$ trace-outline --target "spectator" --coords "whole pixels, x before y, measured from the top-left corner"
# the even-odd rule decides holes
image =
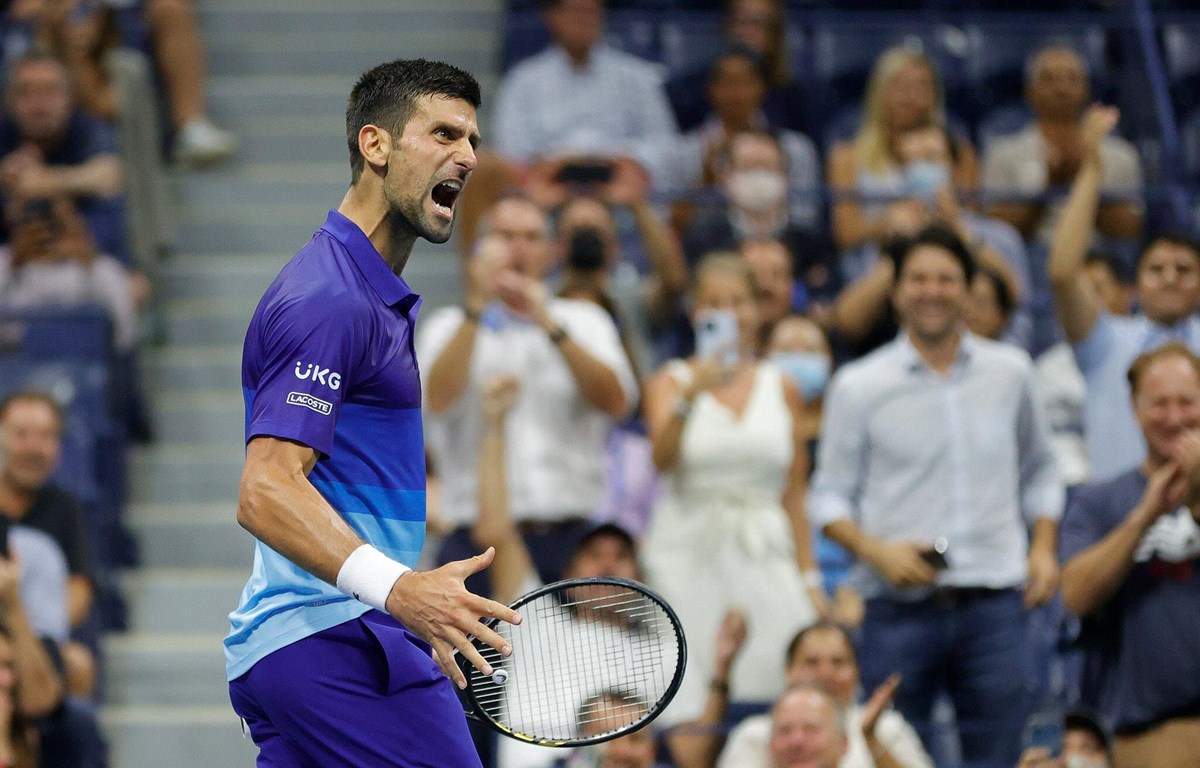
[[[797,285],[793,275],[793,261],[787,247],[779,240],[752,240],[741,243],[739,254],[753,274],[758,291],[759,314],[762,326],[760,344],[760,349],[764,348],[776,326],[794,311],[802,311],[807,308],[807,298],[804,284]],[[816,303],[813,308],[819,315],[823,307]]]
[[[126,222],[129,250],[135,264],[147,270],[172,246],[174,238],[172,202],[164,169],[163,131],[161,127],[153,65],[141,51],[122,46],[117,11],[110,7],[89,8],[76,0],[60,0],[49,4],[44,14],[43,28],[47,46],[67,63],[82,109],[114,126],[122,164],[125,171]]]
[[[852,640],[846,630],[839,625],[822,622],[801,631],[788,646],[786,680],[789,686],[805,683],[818,685],[828,692],[837,705],[846,725],[847,749],[839,764],[839,768],[874,768],[879,765],[894,768],[932,768],[932,763],[922,746],[918,736],[899,713],[888,708],[900,681],[894,677],[884,682],[863,706],[854,702],[859,686],[858,665]],[[733,730],[716,768],[744,768],[765,764],[771,732],[770,716],[760,715],[746,718]]]
[[[1109,314],[1083,268],[1102,186],[1103,140],[1118,122],[1118,112],[1113,108],[1095,107],[1085,113],[1080,134],[1082,160],[1054,234],[1048,266],[1056,313],[1086,382],[1085,435],[1094,479],[1105,480],[1139,463],[1145,457],[1145,446],[1133,415],[1125,373],[1136,356],[1169,340],[1180,340],[1194,350],[1200,350],[1200,320],[1194,315],[1200,306],[1200,246],[1187,238],[1163,235],[1151,239],[1139,256],[1136,280],[1140,312],[1132,317],[1119,317]]]
[[[779,698],[771,711],[771,733],[769,745],[770,761],[749,768],[837,768],[847,748],[846,723],[839,715],[836,703],[830,694],[819,687],[802,683],[788,689]]]
[[[445,307],[430,316],[418,335],[417,352],[423,367],[429,448],[438,467],[443,489],[441,516],[456,528],[442,544],[440,558],[457,558],[461,552],[475,552],[468,530],[477,513],[476,462],[483,423],[479,402],[483,383],[496,375],[513,374],[522,380],[521,393],[511,419],[510,463],[521,470],[510,486],[510,505],[545,583],[560,577],[569,552],[589,527],[587,518],[599,501],[603,480],[604,439],[613,423],[627,414],[636,400],[637,386],[613,322],[604,310],[590,302],[549,297],[544,278],[554,262],[545,213],[530,201],[513,198],[498,203],[489,220],[491,236],[482,241],[469,266],[464,307]]]
[[[1112,479],[1084,485],[1072,496],[1062,533],[1063,599],[1069,611],[1086,618],[1081,639],[1088,651],[1098,709],[1114,725],[1116,766],[1129,767],[1181,768],[1194,765],[1200,747],[1200,646],[1196,641],[1200,602],[1200,425],[1200,359],[1185,346],[1175,341],[1137,357],[1128,373],[1134,412],[1148,448],[1145,460]]]
[[[27,528],[50,540],[37,551],[63,558],[65,575],[61,622],[51,619],[40,634],[49,635],[62,646],[62,655],[66,665],[66,678],[72,693],[85,697],[91,696],[95,676],[93,656],[83,645],[69,641],[68,629],[78,629],[87,619],[94,601],[95,579],[80,501],[54,484],[50,478],[60,459],[63,412],[50,395],[34,391],[17,391],[0,400],[0,514],[19,528]],[[49,556],[31,557],[17,545],[23,568],[49,567]],[[27,604],[36,615],[43,616],[57,607],[40,602]],[[53,624],[60,624],[62,629],[51,631]],[[14,529],[14,545],[18,541]]]
[[[18,694],[21,688],[19,661],[16,648],[11,634],[6,628],[0,627],[0,762],[12,768],[37,768],[37,754],[33,729],[18,707]]]
[[[9,111],[0,121],[0,183],[6,209],[11,202],[65,196],[73,201],[83,216],[101,251],[127,261],[127,254],[123,222],[122,171],[112,130],[76,107],[69,71],[61,60],[46,54],[29,54],[11,64],[7,74],[7,103]]]
[[[1091,478],[1091,468],[1085,437],[1086,382],[1077,364],[1070,343],[1062,341],[1040,355],[1036,361],[1039,390],[1044,403],[1051,432],[1056,461],[1065,484],[1070,488]],[[1085,259],[1083,271],[1106,312],[1115,317],[1129,317],[1133,311],[1134,289],[1124,267],[1115,257],[1091,251]]]
[[[816,455],[825,392],[833,366],[832,350],[824,332],[817,323],[806,317],[790,315],[775,325],[767,344],[766,351],[767,358],[795,382],[803,399],[802,433],[810,456]],[[819,531],[815,534],[814,550],[822,575],[824,591],[831,596],[829,618],[843,626],[856,627],[862,622],[863,600],[848,582],[853,561],[848,552]]]
[[[964,761],[1017,761],[1026,700],[1025,609],[1048,602],[1057,587],[1056,530],[1063,499],[1039,402],[1035,399],[1032,364],[1023,351],[976,337],[962,327],[975,262],[952,230],[930,226],[898,251],[893,301],[903,329],[897,340],[838,371],[827,396],[818,461],[809,498],[814,523],[857,558],[856,582],[867,601],[860,646],[864,684],[872,689],[897,670],[905,680],[895,705],[930,745],[929,719],[935,696],[944,688],[955,704]]]
[[[1107,729],[1093,713],[1083,708],[1073,708],[1065,714],[1062,722],[1063,732],[1061,748],[1057,750],[1058,757],[1054,759],[1049,748],[1036,747],[1026,750],[1016,768],[1112,768],[1112,738]]]
[[[993,202],[989,213],[1015,226],[1027,240],[1049,244],[1064,206],[1055,201],[1055,191],[1071,184],[1091,153],[1098,152],[1102,170],[1099,188],[1111,197],[1093,211],[1092,223],[1104,237],[1133,241],[1140,236],[1143,222],[1141,169],[1136,148],[1122,139],[1106,136],[1097,150],[1089,149],[1081,116],[1090,98],[1085,61],[1072,48],[1054,44],[1035,53],[1027,65],[1026,100],[1035,115],[1035,121],[1018,133],[996,139],[985,151],[983,184]]]
[[[1032,329],[1032,320],[1027,300],[1030,282],[1024,246],[1018,234],[1005,223],[976,214],[960,206],[952,172],[955,149],[953,138],[942,128],[926,124],[901,132],[897,139],[898,153],[906,179],[903,197],[885,211],[882,224],[886,245],[894,245],[895,239],[909,236],[936,219],[953,227],[961,240],[970,244],[977,259],[1004,277],[1018,303],[1010,340],[1022,346],[1029,346]],[[883,250],[876,242],[865,242],[841,255],[843,279],[850,285],[837,300],[834,327],[860,354],[894,338],[896,328],[887,297],[893,266],[880,263]]]
[[[23,203],[12,199],[6,212],[11,237],[7,246],[0,246],[0,307],[19,308],[53,305],[97,304],[104,307],[112,320],[115,348],[122,354],[132,353],[136,341],[137,321],[132,289],[137,281],[114,257],[97,251],[95,242],[85,223],[67,198],[29,200]]]
[[[737,133],[726,145],[727,157],[718,161],[723,199],[702,211],[691,221],[683,234],[684,255],[690,265],[695,266],[703,255],[715,250],[736,250],[743,243],[753,240],[778,240],[784,243],[792,257],[792,274],[804,282],[807,298],[817,304],[832,301],[840,286],[834,255],[826,240],[803,222],[795,221],[791,215],[787,192],[787,160],[776,135],[757,131]]]
[[[710,67],[707,88],[713,114],[702,124],[682,137],[675,152],[675,173],[670,185],[676,195],[695,195],[714,185],[723,175],[718,165],[729,158],[728,144],[740,132],[755,131],[773,134],[784,155],[785,162],[790,220],[809,229],[817,229],[822,209],[820,170],[816,148],[810,138],[798,132],[780,128],[768,120],[763,110],[767,86],[766,74],[757,55],[745,47],[734,47],[720,55]]]
[[[885,212],[888,208],[904,204],[895,201],[906,196],[908,189],[902,158],[897,155],[899,135],[913,128],[930,125],[941,128],[946,125],[940,78],[934,61],[919,50],[898,46],[885,52],[876,63],[869,82],[861,126],[852,142],[838,142],[831,148],[827,164],[828,183],[834,198],[832,212],[832,236],[839,249],[848,249],[870,241],[881,243],[889,232]],[[970,192],[977,186],[977,160],[974,150],[964,138],[955,140],[956,159],[951,174],[955,189]]]
[[[506,421],[518,398],[520,384],[515,376],[499,376],[486,382],[482,391],[483,432],[478,465],[478,495],[479,513],[471,529],[473,541],[479,547],[496,547],[496,556],[491,570],[496,600],[510,603],[522,593],[538,587],[537,571],[516,524],[509,513],[506,448]],[[499,748],[500,768],[543,768],[567,766],[589,766],[619,768],[650,768],[654,761],[654,742],[647,729],[598,746],[575,750],[561,763],[545,749],[505,740]],[[625,530],[613,524],[603,524],[592,529],[571,552],[564,574],[566,578],[609,576],[636,579],[641,577],[635,542]]]
[[[803,93],[793,80],[788,45],[784,4],[778,0],[728,0],[723,28],[725,46],[744,47],[762,62],[761,69],[766,78],[763,111],[771,124],[795,131],[804,131],[812,129],[812,117],[807,109]],[[673,77],[667,82],[666,90],[681,130],[689,131],[699,127],[710,114],[711,103],[707,97],[711,66],[706,65]]]
[[[652,351],[658,334],[678,315],[681,299],[687,287],[687,268],[677,243],[648,200],[648,189],[641,177],[634,175],[610,186],[608,200],[586,195],[577,196],[566,202],[559,212],[555,248],[563,266],[559,296],[593,302],[605,309],[617,325],[636,372],[650,368],[653,362]],[[643,250],[649,258],[650,271],[644,278],[624,259],[615,216],[618,205],[632,212]]]
[[[554,41],[549,49],[512,67],[500,84],[493,129],[499,156],[520,166],[529,177],[524,185],[541,204],[549,206],[563,202],[572,180],[581,181],[579,166],[599,164],[637,165],[658,184],[664,171],[663,148],[676,139],[677,131],[657,69],[650,63],[607,46],[602,42],[604,0],[548,0],[544,7],[544,19]]]
[[[824,605],[819,572],[815,568],[803,500],[807,474],[807,453],[801,430],[801,399],[795,386],[773,366],[757,362],[760,323],[751,273],[736,255],[709,256],[697,270],[693,299],[693,323],[716,323],[729,330],[717,355],[670,361],[645,386],[645,405],[655,465],[664,475],[664,493],[654,511],[643,551],[648,580],[678,612],[694,654],[675,702],[665,715],[669,724],[696,719],[705,700],[702,693],[712,676],[713,641],[723,614],[731,607],[742,607],[753,630],[746,650],[733,670],[731,695],[734,702],[766,702],[779,693],[779,675],[769,659],[778,658],[794,632],[812,622]]]
[[[188,0],[104,0],[108,4],[117,7],[140,6],[150,34],[152,50],[164,88],[174,129],[174,161],[184,168],[202,168],[218,163],[231,155],[236,148],[236,136],[215,126],[207,114],[205,56],[194,3]]]
[[[1010,287],[1004,275],[985,265],[979,265],[970,287],[971,300],[967,307],[965,322],[968,329],[977,336],[997,341],[1003,340],[1008,329],[1015,307],[1015,301]]]

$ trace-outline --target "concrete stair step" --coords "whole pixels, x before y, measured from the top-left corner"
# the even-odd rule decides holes
[[[348,161],[311,162],[282,165],[256,164],[235,172],[187,175],[180,178],[177,188],[185,219],[226,218],[233,211],[243,210],[246,215],[261,218],[277,216],[280,208],[292,207],[302,213],[316,206],[336,207],[348,189],[350,172]],[[335,135],[330,140],[337,143]]]
[[[135,449],[132,454],[131,470],[133,479],[131,498],[134,503],[230,503],[236,497],[244,455],[240,446],[175,443],[157,445]]]
[[[184,394],[204,390],[220,390],[224,395],[236,398],[240,392],[241,342],[230,344],[174,346],[152,351],[143,361],[142,366],[144,374],[154,390],[163,392],[156,407],[156,414],[161,411],[163,398],[175,394]]]
[[[121,768],[161,768],[165,766],[186,765],[190,768],[229,768],[254,765],[257,749],[251,740],[242,736],[240,722],[226,700],[223,705],[125,706],[105,706],[101,712],[101,722],[110,744],[110,763]]]
[[[117,705],[189,705],[228,706],[228,695],[224,673],[223,630],[204,633],[137,633],[109,636],[103,640],[107,678],[106,683],[107,703]]]
[[[354,83],[352,77],[320,75],[282,75],[243,74],[235,76],[213,77],[210,82],[208,102],[212,115],[222,123],[236,129],[245,121],[272,117],[282,125],[293,119],[308,119],[315,115],[326,116],[344,116],[347,98]]]
[[[138,503],[133,506],[129,523],[139,543],[143,568],[218,568],[241,569],[247,574],[253,560],[254,538],[236,522],[236,486],[225,498],[204,502],[185,500],[162,503]]]
[[[242,343],[258,299],[251,296],[225,299],[192,299],[170,302],[166,309],[168,339],[173,343],[186,345],[195,344],[208,345]]]
[[[185,569],[173,568],[144,568],[122,575],[121,584],[131,607],[130,632],[151,634],[182,633],[212,634],[225,631],[228,626],[227,616],[234,607],[249,574],[249,568],[199,568]]]
[[[234,368],[228,381],[222,382],[220,388],[162,392],[156,401],[155,421],[159,439],[164,442],[191,442],[212,444],[236,450],[244,440],[244,406],[239,383],[239,372]]]
[[[259,297],[286,263],[290,256],[279,250],[262,253],[241,253],[233,255],[204,254],[199,256],[178,254],[164,263],[160,289],[169,301],[204,298],[235,298],[249,296]]]

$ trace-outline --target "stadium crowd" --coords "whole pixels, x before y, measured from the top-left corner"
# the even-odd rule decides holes
[[[95,708],[103,688],[102,632],[124,628],[126,617],[116,571],[136,563],[136,550],[123,524],[127,444],[153,438],[138,375],[139,350],[153,339],[153,300],[161,259],[171,251],[174,234],[166,168],[197,170],[221,162],[235,150],[235,137],[214,125],[206,115],[203,51],[194,5],[186,0],[89,1],[83,0],[12,0],[0,4],[0,73],[5,89],[0,125],[0,641],[0,764],[21,768],[98,768],[109,763]]]
[[[1084,35],[1024,32],[992,90],[975,89],[929,45],[889,30],[891,42],[826,84],[809,75],[814,56],[854,58],[855,50],[804,49],[793,11],[776,0],[730,0],[721,16],[619,8],[620,28],[607,31],[604,0],[550,0],[510,12],[507,57],[476,173],[458,205],[464,288],[460,303],[431,312],[418,328],[431,488],[430,532],[441,536],[437,562],[451,562],[489,545],[521,551],[517,565],[501,560],[474,587],[509,600],[532,568],[541,582],[577,575],[637,575],[675,606],[689,638],[689,667],[676,698],[654,723],[656,747],[639,735],[565,755],[477,738],[487,765],[718,768],[814,766],[1200,766],[1200,318],[1200,246],[1186,220],[1163,211],[1117,104],[1128,104]],[[710,34],[680,35],[691,19]]]

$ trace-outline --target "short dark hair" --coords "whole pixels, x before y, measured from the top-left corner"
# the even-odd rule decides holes
[[[1185,360],[1191,367],[1200,379],[1200,358],[1187,345],[1177,341],[1172,341],[1140,354],[1133,362],[1127,371],[1126,377],[1130,387],[1131,394],[1136,397],[1141,382],[1146,370],[1159,360],[1168,357],[1175,357]]]
[[[844,626],[828,620],[821,620],[799,631],[792,639],[788,645],[785,658],[786,666],[790,667],[795,662],[801,646],[808,637],[821,632],[831,632],[837,634],[844,642],[849,650],[850,656],[856,667],[858,666],[857,653],[852,636]]]
[[[358,134],[365,125],[378,125],[396,135],[400,134],[412,115],[417,99],[424,96],[441,96],[465,100],[477,109],[481,103],[480,87],[472,75],[452,65],[423,59],[401,59],[379,65],[364,73],[351,91],[346,110],[346,132],[352,172],[352,183],[357,182],[365,166],[365,161],[358,147]]]
[[[1085,266],[1100,265],[1106,269],[1119,284],[1128,285],[1132,283],[1128,266],[1125,261],[1113,254],[1104,251],[1092,250],[1085,256]]]
[[[763,59],[756,51],[741,43],[730,43],[718,55],[713,58],[708,68],[706,81],[710,86],[717,78],[720,66],[726,59],[743,59],[751,64],[756,75],[761,78],[765,85],[769,80]]]
[[[0,399],[0,422],[4,421],[10,408],[18,402],[30,401],[40,403],[48,407],[54,414],[58,427],[58,431],[61,435],[66,423],[66,416],[63,406],[53,395],[46,391],[35,389],[22,389],[11,392]]]
[[[943,223],[935,222],[926,226],[909,238],[902,239],[889,248],[890,254],[895,264],[895,274],[898,280],[905,264],[915,249],[921,246],[929,246],[936,247],[948,252],[962,267],[967,285],[971,283],[978,268],[974,256],[956,232]]]
[[[998,307],[1006,320],[1010,318],[1015,308],[1015,302],[1013,294],[1007,279],[995,268],[985,264],[979,264],[976,268],[975,277],[986,279],[991,285],[995,294]]]
[[[1200,242],[1190,232],[1176,231],[1164,231],[1149,236],[1143,243],[1137,257],[1137,266],[1140,267],[1147,253],[1160,243],[1166,243],[1183,247],[1191,251],[1196,258],[1200,261]]]

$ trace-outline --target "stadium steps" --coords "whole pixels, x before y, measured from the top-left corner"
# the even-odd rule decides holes
[[[349,176],[342,115],[350,87],[362,69],[386,59],[407,56],[439,58],[466,67],[480,77],[486,100],[494,91],[502,2],[496,0],[355,0],[199,0],[211,74],[209,101],[214,120],[238,133],[239,151],[231,163],[210,172],[178,175],[173,181],[181,212],[178,251],[164,265],[157,287],[163,297],[165,345],[146,351],[142,365],[154,412],[158,442],[134,451],[128,519],[140,544],[141,567],[122,576],[129,604],[130,631],[106,638],[106,700],[100,714],[112,746],[112,765],[122,768],[181,765],[197,768],[252,767],[256,750],[242,735],[227,700],[221,640],[252,560],[253,539],[236,524],[236,494],[242,459],[241,345],[247,323],[263,290],[344,195]],[[452,247],[418,243],[404,276],[426,299],[427,309],[457,298],[459,268]]]

